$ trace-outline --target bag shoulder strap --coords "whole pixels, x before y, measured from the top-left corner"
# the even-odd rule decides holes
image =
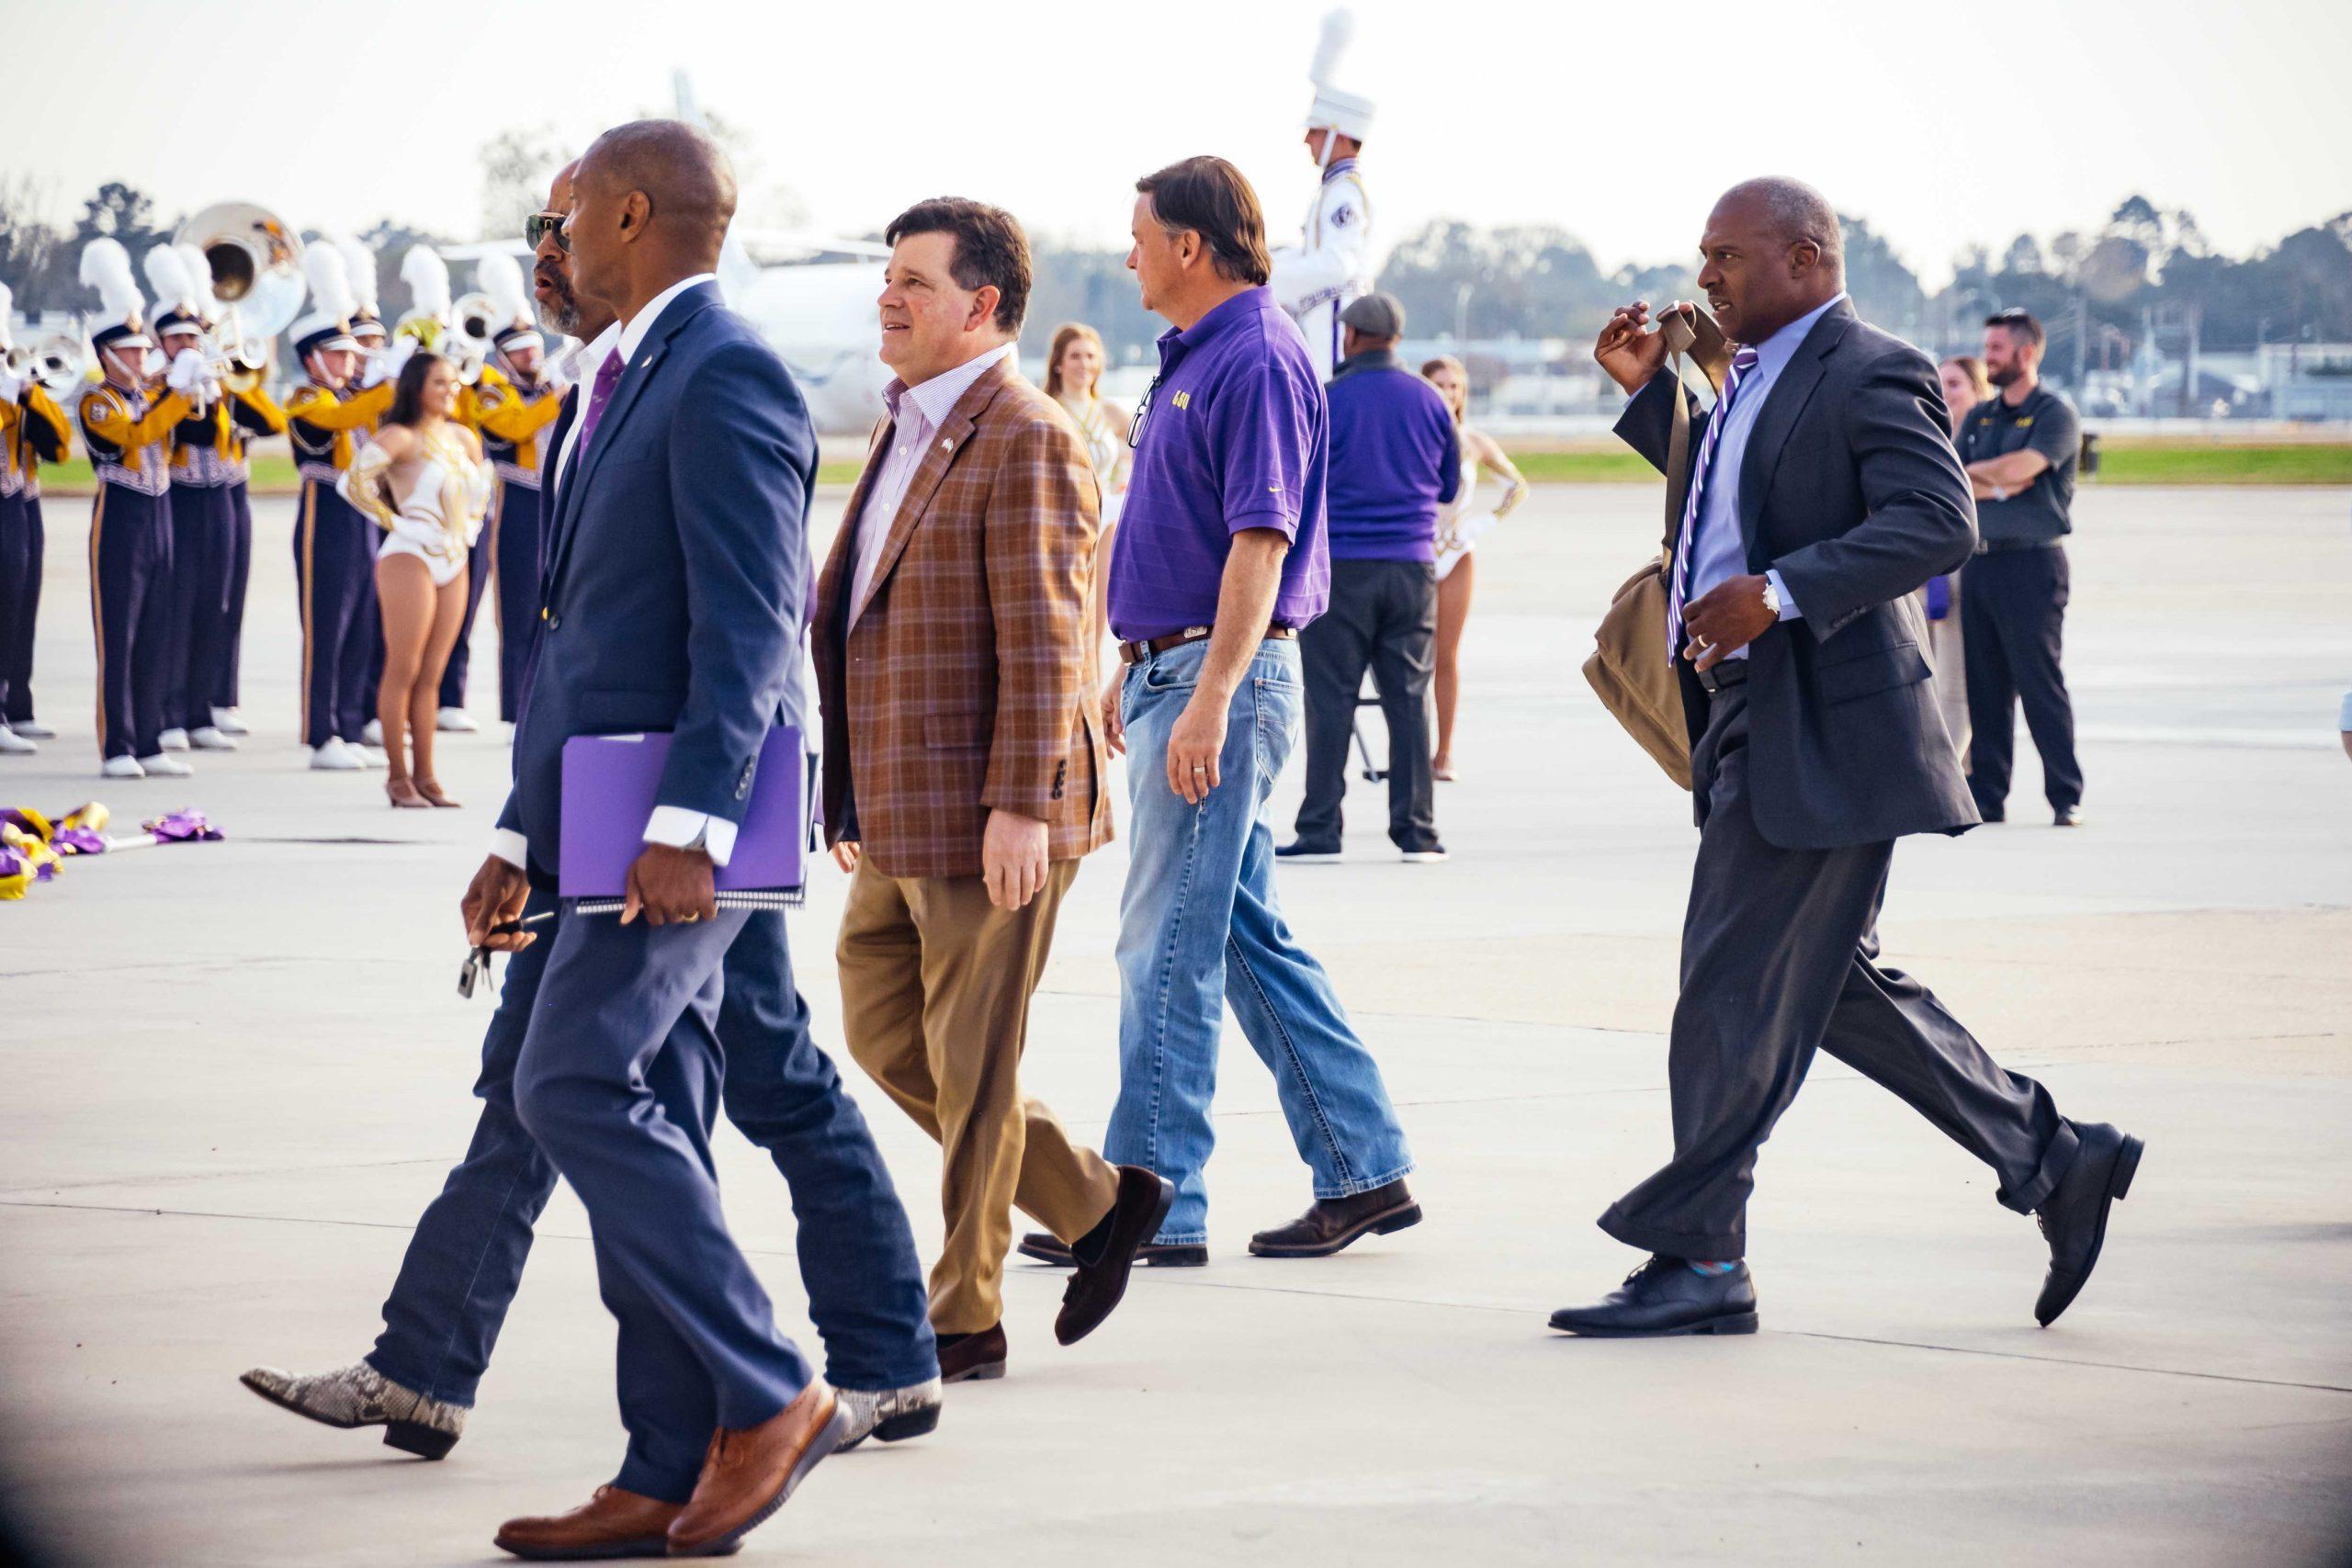
[[[1694,304],[1686,310],[1670,311],[1660,318],[1658,332],[1666,343],[1668,355],[1668,369],[1678,383],[1671,402],[1664,528],[1661,549],[1661,560],[1671,561],[1688,494],[1690,423],[1683,365],[1687,356],[1718,394],[1727,373],[1730,355],[1727,342],[1709,314]]]

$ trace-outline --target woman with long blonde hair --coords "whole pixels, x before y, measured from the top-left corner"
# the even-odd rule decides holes
[[[1432,688],[1437,716],[1436,743],[1432,760],[1433,778],[1450,782],[1455,777],[1453,750],[1459,691],[1459,649],[1471,604],[1475,575],[1473,553],[1478,536],[1508,515],[1526,497],[1528,483],[1495,439],[1466,425],[1469,378],[1461,361],[1448,355],[1424,362],[1420,373],[1442,393],[1455,421],[1464,466],[1457,499],[1441,511],[1438,534],[1437,626]],[[1483,513],[1474,505],[1474,493],[1482,469],[1505,481],[1505,492],[1490,513]]]
[[[394,807],[457,807],[435,776],[434,751],[440,680],[462,624],[468,595],[468,563],[492,498],[494,473],[483,458],[478,436],[453,418],[461,385],[453,363],[431,352],[418,352],[403,367],[385,423],[338,481],[337,490],[386,532],[375,567],[386,657],[377,705],[390,772],[386,791]],[[404,737],[414,747],[412,765]]]
[[[1132,420],[1124,409],[1100,396],[1099,386],[1108,358],[1102,340],[1093,327],[1074,321],[1057,328],[1048,357],[1045,391],[1062,404],[1080,431],[1101,488],[1103,526],[1112,524],[1126,486],[1131,454],[1126,444]]]

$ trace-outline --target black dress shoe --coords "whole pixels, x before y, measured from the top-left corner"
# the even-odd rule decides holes
[[[2085,818],[2079,806],[2069,806],[2054,809],[2053,825],[2060,828],[2073,828],[2084,825]]]
[[[1065,1347],[1077,1343],[1100,1325],[1120,1303],[1137,1253],[1157,1233],[1175,1200],[1175,1186],[1148,1169],[1133,1166],[1120,1166],[1116,1199],[1103,1224],[1105,1234],[1093,1262],[1084,1260],[1091,1235],[1072,1250],[1078,1260],[1055,1325],[1057,1341]]]
[[[2038,1223],[2051,1249],[2051,1264],[2034,1310],[2037,1322],[2045,1328],[2065,1310],[2086,1282],[2101,1253],[2111,1201],[2126,1197],[2143,1152],[2143,1141],[2107,1124],[2075,1124],[2081,1144],[2076,1156],[2051,1195],[2036,1212]]]
[[[1253,1235],[1249,1250],[1254,1256],[1272,1258],[1319,1258],[1336,1254],[1366,1234],[1389,1234],[1419,1223],[1423,1214],[1401,1179],[1371,1190],[1339,1199],[1317,1200],[1302,1216],[1284,1225]]]
[[[1004,1376],[1009,1351],[1008,1342],[1000,1323],[979,1332],[958,1335],[937,1335],[937,1355],[942,1383],[1000,1379]]]
[[[1299,864],[1339,863],[1343,858],[1341,848],[1337,844],[1327,846],[1311,844],[1302,840],[1276,848],[1275,854],[1279,863]]]
[[[1602,1337],[1633,1337],[1755,1333],[1758,1326],[1757,1297],[1750,1274],[1743,1260],[1729,1271],[1702,1276],[1682,1259],[1656,1256],[1628,1276],[1624,1285],[1594,1306],[1560,1309],[1550,1317],[1550,1326],[1577,1336]]]
[[[1137,1267],[1202,1267],[1209,1260],[1205,1244],[1163,1244],[1154,1241],[1140,1248],[1135,1260]],[[1015,1249],[1023,1256],[1055,1267],[1074,1268],[1076,1260],[1069,1246],[1049,1233],[1028,1232]]]

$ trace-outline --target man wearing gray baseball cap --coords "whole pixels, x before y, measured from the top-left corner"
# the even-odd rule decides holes
[[[1331,581],[1330,609],[1299,634],[1306,699],[1306,776],[1295,841],[1276,852],[1293,864],[1339,861],[1347,750],[1363,672],[1371,670],[1388,728],[1389,836],[1408,863],[1433,863],[1446,858],[1433,821],[1433,785],[1427,716],[1436,622],[1435,538],[1441,507],[1458,493],[1461,464],[1457,430],[1442,395],[1398,360],[1395,348],[1405,328],[1405,308],[1393,295],[1374,291],[1350,302],[1341,313],[1344,357],[1328,388],[1329,454],[1327,488]]]

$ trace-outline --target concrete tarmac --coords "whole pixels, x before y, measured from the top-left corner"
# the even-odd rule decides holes
[[[2067,1112],[2141,1134],[2149,1154],[2089,1289],[2050,1331],[2030,1314],[2047,1254],[2031,1222],[1997,1207],[1989,1176],[1887,1095],[1825,1060],[1764,1156],[1750,1224],[1763,1328],[1754,1338],[1586,1343],[1546,1331],[1551,1308],[1599,1296],[1640,1260],[1590,1222],[1668,1151],[1664,1044],[1693,837],[1686,800],[1613,728],[1577,673],[1605,599],[1656,538],[1654,489],[1544,488],[1479,553],[1458,782],[1438,794],[1450,864],[1398,864],[1372,785],[1352,784],[1347,863],[1283,872],[1283,902],[1383,1062],[1419,1157],[1425,1224],[1319,1262],[1250,1259],[1246,1237],[1309,1199],[1263,1068],[1227,1032],[1208,1269],[1138,1275],[1120,1314],[1080,1348],[1053,1346],[1059,1274],[1017,1264],[1008,1284],[1009,1378],[955,1389],[936,1435],[832,1461],[747,1547],[747,1560],[864,1564],[1789,1562],[2343,1563],[2352,1534],[2352,772],[2334,736],[2338,696],[2352,681],[2352,496],[2342,491],[2098,490],[2081,495],[2069,634],[2090,825],[2052,830],[2025,738],[2009,826],[1901,846],[1883,927],[1887,962],[1921,975],[2006,1063],[2041,1077]],[[61,739],[0,766],[0,800],[61,810],[96,796],[124,820],[192,803],[230,839],[81,863],[0,917],[0,1500],[63,1561],[107,1565],[487,1563],[503,1517],[572,1506],[618,1464],[610,1320],[597,1300],[583,1213],[560,1191],[465,1439],[439,1464],[288,1416],[236,1386],[254,1362],[322,1370],[367,1349],[410,1227],[466,1143],[485,1000],[458,1000],[456,898],[481,854],[505,776],[489,615],[476,636],[478,737],[445,738],[443,773],[467,810],[391,812],[376,774],[311,774],[294,738],[299,651],[284,501],[258,506],[243,749],[181,782],[96,779],[84,502],[54,499],[36,690]],[[1117,846],[1079,876],[1037,1008],[1026,1081],[1085,1136],[1100,1137],[1115,1081]],[[843,884],[826,868],[793,927],[803,987],[879,1133],[926,1251],[936,1245],[936,1151],[845,1062],[830,955]],[[756,1150],[719,1135],[729,1214],[796,1335],[807,1331],[784,1187]]]

